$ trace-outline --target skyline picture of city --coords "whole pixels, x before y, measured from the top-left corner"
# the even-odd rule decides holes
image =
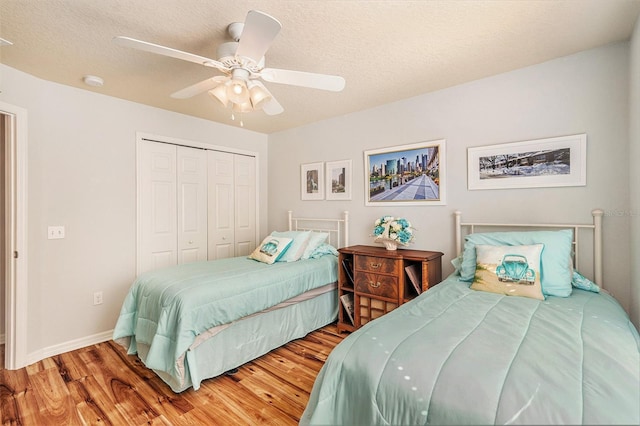
[[[383,205],[396,202],[405,205],[444,205],[444,172],[445,140],[438,140],[375,150],[365,151],[365,177],[366,205]]]
[[[327,162],[326,167],[326,200],[350,200],[352,196],[351,195],[351,178],[352,160],[344,160]]]

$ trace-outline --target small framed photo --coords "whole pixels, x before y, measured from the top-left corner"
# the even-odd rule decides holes
[[[446,177],[445,140],[438,140],[364,151],[365,175],[365,205],[369,206],[404,205],[445,205],[445,183]]]
[[[574,135],[494,145],[472,148],[468,148],[468,190],[577,186],[586,186],[586,134]]]
[[[352,160],[339,160],[341,161],[326,162],[326,200],[351,200],[352,187],[351,180]]]
[[[324,164],[322,161],[317,163],[301,164],[301,200],[324,200]]]

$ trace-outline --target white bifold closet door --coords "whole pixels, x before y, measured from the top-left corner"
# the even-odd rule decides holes
[[[208,256],[209,260],[248,255],[254,250],[256,243],[256,164],[255,157],[218,151],[208,151],[208,181],[209,195],[208,199],[209,221]]]
[[[138,237],[138,273],[173,265],[207,259],[207,162],[205,150],[143,140],[139,144],[138,173],[138,215],[139,230]]]

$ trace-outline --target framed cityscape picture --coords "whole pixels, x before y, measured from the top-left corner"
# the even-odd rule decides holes
[[[351,200],[351,176],[352,160],[341,160],[341,161],[326,162],[326,200]]]
[[[365,151],[364,155],[365,177],[365,206],[377,206],[393,204],[412,205],[445,205],[445,183],[446,179],[445,170],[446,164],[445,140],[432,141]]]

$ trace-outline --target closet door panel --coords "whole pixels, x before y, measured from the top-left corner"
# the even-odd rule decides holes
[[[235,250],[234,227],[235,220],[234,191],[234,154],[215,151],[208,151],[208,185],[209,189],[208,212],[209,235],[208,240],[208,259],[212,260],[236,256]]]
[[[177,151],[177,217],[178,228],[177,233],[178,259],[179,264],[203,260],[207,260],[207,164],[206,151],[200,149],[178,146]]]
[[[235,246],[236,256],[241,256],[248,255],[256,248],[256,190],[255,157],[251,157],[242,155],[236,155],[234,159],[234,168],[235,222]]]
[[[140,179],[138,183],[139,221],[141,228],[139,234],[138,267],[140,273],[146,271],[176,264],[177,260],[176,240],[177,234],[177,213],[175,200],[176,196],[176,146],[144,141],[139,146],[138,174]]]

